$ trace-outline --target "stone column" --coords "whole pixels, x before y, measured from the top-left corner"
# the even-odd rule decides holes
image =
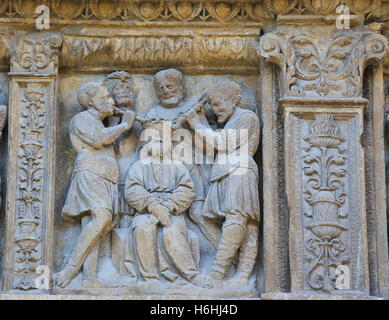
[[[268,33],[261,38],[260,51],[265,60],[278,66],[279,81],[272,84],[278,87],[279,99],[275,103],[275,110],[271,125],[281,137],[284,152],[281,156],[273,153],[275,160],[281,157],[282,161],[275,161],[275,166],[283,166],[285,186],[273,185],[277,181],[275,175],[264,181],[264,191],[269,185],[271,193],[283,191],[286,196],[287,212],[273,210],[272,227],[263,229],[269,245],[275,245],[269,240],[279,238],[279,230],[287,229],[282,236],[286,239],[283,246],[289,248],[289,259],[282,258],[282,246],[278,244],[273,253],[274,264],[265,266],[267,289],[279,291],[290,291],[295,294],[318,294],[385,295],[388,283],[384,275],[388,261],[386,234],[381,229],[386,223],[386,208],[382,192],[374,199],[373,220],[367,217],[366,187],[385,188],[384,179],[377,178],[369,184],[365,179],[365,152],[362,137],[370,134],[374,146],[370,160],[368,175],[383,174],[382,150],[378,150],[379,146],[383,146],[382,123],[378,123],[382,112],[377,109],[384,91],[378,83],[384,81],[374,71],[373,97],[375,102],[364,98],[363,76],[366,66],[383,58],[387,49],[387,41],[374,27],[355,30],[337,30],[331,25],[306,27],[280,25],[277,33]],[[379,127],[376,133],[364,130],[365,113],[371,103],[377,115],[373,117],[373,125]],[[280,270],[289,270],[290,283],[281,287],[275,265]],[[380,292],[370,292],[370,279],[376,279]],[[368,228],[380,231],[373,240],[368,237]],[[275,127],[277,116],[283,124],[282,128]],[[288,281],[288,277],[281,273],[283,282]],[[379,245],[376,250],[371,250],[377,242]],[[265,219],[268,208],[265,200]],[[261,93],[266,99],[268,93]],[[370,166],[377,167],[371,171]]]
[[[6,240],[7,246],[5,256],[4,291],[25,290],[34,290],[38,292],[44,292],[48,290],[44,282],[37,286],[36,277],[44,270],[51,270],[52,258],[54,200],[56,116],[56,100],[58,69],[58,49],[62,43],[59,35],[53,34],[35,33],[37,34],[20,34],[15,37],[15,43],[11,57],[9,99],[9,131],[6,212]]]

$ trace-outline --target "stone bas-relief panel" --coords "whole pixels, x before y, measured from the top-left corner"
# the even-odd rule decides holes
[[[139,164],[137,170],[133,170],[130,178],[132,187],[126,189],[124,172],[131,168],[126,162],[134,163],[134,157],[118,156],[121,148],[126,153],[123,135],[116,141],[114,147],[119,167],[119,211],[126,212],[112,231],[99,240],[99,249],[94,252],[94,260],[86,257],[81,272],[74,272],[73,278],[68,285],[58,286],[55,291],[63,293],[114,294],[175,294],[228,296],[232,297],[245,296],[256,296],[256,270],[252,270],[257,259],[259,207],[257,174],[253,176],[252,189],[258,193],[251,195],[257,209],[257,216],[254,220],[243,218],[239,223],[229,222],[230,225],[237,225],[234,232],[231,227],[230,233],[238,232],[238,238],[243,237],[238,243],[229,243],[227,233],[225,243],[219,255],[219,264],[224,262],[223,270],[212,267],[216,256],[223,218],[216,229],[213,225],[206,227],[201,220],[201,210],[206,199],[206,190],[199,192],[202,183],[209,188],[213,165],[205,165],[199,173],[197,165],[166,168],[166,175],[157,174],[157,181],[147,181],[134,187],[142,173],[148,176],[156,170],[153,166],[149,167]],[[199,76],[185,75],[184,87],[185,95],[177,107],[178,111],[164,113],[164,108],[159,105],[159,99],[164,100],[164,92],[155,92],[153,75],[130,75],[124,72],[115,72],[110,75],[63,75],[59,77],[59,118],[57,136],[60,147],[57,154],[56,205],[55,231],[56,230],[54,259],[56,270],[64,270],[72,259],[72,254],[83,228],[80,221],[67,221],[61,218],[61,212],[74,182],[74,162],[77,155],[71,144],[69,137],[69,124],[75,115],[85,113],[77,100],[77,91],[87,82],[106,82],[108,90],[113,96],[116,107],[123,109],[120,105],[120,99],[127,99],[125,94],[120,95],[120,91],[129,93],[127,97],[133,100],[130,109],[136,112],[138,120],[160,117],[166,120],[173,120],[200,98],[198,97],[221,81],[232,80],[238,84],[242,92],[240,105],[258,120],[254,113],[257,108],[257,76],[229,76],[225,75]],[[147,203],[139,189],[159,189],[165,178],[183,175],[186,170],[193,182],[194,200],[188,211],[188,204],[180,207],[181,214],[172,216],[173,228],[177,231],[164,231],[165,226],[155,225],[152,230],[145,216],[143,206]],[[217,129],[217,117],[211,109],[210,104],[206,104],[206,117],[211,128]],[[87,281],[85,262],[94,269],[97,281]],[[237,269],[242,279],[226,289],[222,286],[236,274]],[[104,120],[105,125],[120,125],[120,114]],[[169,188],[174,189],[185,186],[185,180],[169,181]],[[225,191],[231,193],[230,197],[239,199],[239,190]],[[179,199],[175,202],[192,203],[190,194],[188,199]],[[250,240],[244,239],[242,230],[246,230],[251,236]],[[247,266],[238,262],[242,259],[239,255],[246,256]],[[158,209],[151,209],[150,219],[157,214]],[[122,91],[119,86],[115,90],[115,81],[123,85]],[[246,247],[246,253],[238,252],[240,247]],[[224,252],[231,246],[236,246],[231,252]],[[254,154],[257,147],[258,141],[252,146]],[[259,122],[253,130],[259,133]],[[213,272],[213,281],[206,277]],[[184,251],[187,255],[187,259],[181,259]],[[259,135],[251,134],[252,138],[259,139]],[[249,172],[257,171],[255,164]],[[139,126],[139,122],[135,122],[132,129]],[[186,252],[183,247],[185,242],[188,246]],[[132,197],[139,192],[139,199]],[[161,79],[161,88],[166,86]],[[201,171],[204,177],[202,182],[200,177]],[[151,263],[156,256],[157,263]],[[132,150],[138,149],[132,144]],[[184,124],[181,119],[179,126]],[[196,120],[192,119],[194,127]],[[122,204],[127,202],[127,208]],[[188,260],[193,260],[188,266]],[[182,234],[186,234],[182,240]]]
[[[352,111],[320,108],[313,115],[293,108],[287,108],[285,137],[290,139],[286,149],[287,193],[291,212],[289,236],[291,264],[292,292],[325,292],[335,294],[344,291],[362,295],[368,291],[366,274],[367,262],[367,254],[363,237],[366,233],[366,227],[364,207],[364,188],[363,181],[364,166],[363,161],[359,156],[361,146],[359,140],[361,125],[361,113],[356,109]]]

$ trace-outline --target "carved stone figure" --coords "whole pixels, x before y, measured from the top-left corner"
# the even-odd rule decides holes
[[[124,198],[124,184],[126,176],[130,167],[137,160],[137,148],[139,135],[141,130],[141,125],[135,121],[131,129],[123,133],[116,141],[114,145],[114,149],[118,163],[119,175],[119,201],[118,214],[123,215],[120,224],[128,226],[127,215],[133,215],[133,209],[129,207]],[[121,71],[116,71],[109,75],[106,80],[107,88],[115,102],[116,106],[122,111],[130,110],[134,111],[136,93],[133,80],[127,72]],[[110,126],[118,124],[120,120],[120,115],[113,115],[109,117],[109,124]]]
[[[203,278],[199,270],[199,247],[198,238],[190,237],[184,216],[185,212],[191,204],[195,196],[194,185],[187,169],[181,162],[171,160],[171,147],[159,141],[149,142],[160,151],[147,158],[139,160],[131,167],[126,180],[125,196],[130,205],[135,208],[137,212],[132,224],[134,243],[139,269],[142,276],[146,281],[154,281],[159,279],[159,273],[170,282],[178,279],[178,275],[174,273],[172,266],[189,281],[195,284],[201,284]],[[161,242],[157,241],[161,237]]]
[[[155,76],[154,81],[155,89],[159,98],[160,104],[150,109],[146,116],[147,119],[167,120],[171,122],[174,129],[182,128],[186,113],[192,108],[197,99],[201,98],[201,95],[195,98],[194,101],[184,101],[185,93],[185,82],[183,74],[179,71],[175,69],[169,69],[158,72]],[[215,232],[211,227],[205,224],[201,216],[202,211],[209,186],[208,179],[203,165],[195,163],[195,153],[201,153],[202,155],[203,150],[196,150],[194,146],[199,145],[195,142],[196,136],[189,140],[183,140],[184,148],[187,148],[192,156],[184,163],[188,169],[194,183],[195,195],[193,202],[189,209],[189,216],[193,222],[195,222],[209,242],[216,247]],[[172,137],[173,145],[177,145]],[[208,122],[203,119],[202,121]]]
[[[75,248],[65,268],[55,275],[56,284],[61,287],[67,286],[72,279],[78,272],[82,265],[84,274],[83,287],[98,287],[102,286],[97,277],[97,264],[100,239],[118,222],[117,215],[118,185],[119,177],[118,168],[113,148],[113,144],[122,134],[130,129],[135,118],[135,112],[125,110],[121,123],[112,127],[105,127],[102,120],[114,113],[114,102],[103,83],[90,82],[85,84],[79,89],[77,97],[78,101],[86,110],[73,117],[69,125],[70,137],[73,146],[78,154],[75,162],[72,180],[62,212],[63,218],[81,218],[82,230]]]
[[[239,259],[236,273],[231,282],[240,285],[247,285],[254,266],[258,247],[259,202],[258,189],[258,168],[253,158],[258,146],[260,133],[260,126],[258,118],[254,112],[241,108],[242,94],[240,87],[234,82],[226,81],[219,84],[209,91],[207,98],[208,103],[212,106],[220,124],[225,124],[223,129],[215,132],[202,124],[201,119],[196,109],[191,110],[186,117],[189,124],[197,135],[208,137],[207,141],[217,152],[215,163],[212,170],[211,185],[206,200],[203,212],[204,218],[222,223],[222,235],[218,247],[216,256],[209,274],[211,285],[213,280],[223,280],[235,256],[239,250]]]
[[[129,206],[124,197],[124,187],[125,179],[129,169],[137,159],[137,149],[139,136],[142,129],[140,123],[135,121],[130,130],[124,132],[116,141],[114,145],[114,149],[118,165],[119,176],[118,191],[119,189],[118,210],[120,221],[118,227],[113,230],[112,241],[112,260],[118,271],[122,275],[128,275],[136,279],[135,265],[130,243],[130,237],[129,236],[131,220],[135,210]],[[135,86],[130,74],[124,71],[115,71],[106,78],[107,89],[113,98],[118,109],[123,112],[127,110],[134,111],[136,94]],[[108,118],[110,127],[120,122],[120,115],[114,114]],[[109,248],[109,239],[107,239],[108,246]]]

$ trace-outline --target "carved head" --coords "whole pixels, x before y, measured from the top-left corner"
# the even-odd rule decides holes
[[[183,99],[185,94],[185,87],[184,78],[183,74],[179,71],[175,69],[168,69],[158,72],[155,76],[154,81],[154,85],[159,99],[161,104],[165,107],[170,108],[176,107]]]
[[[112,115],[114,111],[114,102],[109,93],[104,83],[94,82],[88,82],[83,85],[79,90],[77,96],[78,101],[82,107],[88,109],[92,108],[98,111],[102,119],[103,118]]]
[[[242,102],[242,92],[238,84],[232,81],[224,81],[219,83],[208,92],[207,101],[211,106],[218,119],[218,123],[224,123],[229,120],[232,115],[234,111],[236,106],[241,106]]]
[[[114,100],[117,106],[122,109],[134,109],[136,95],[135,86],[130,74],[124,71],[115,71],[108,76],[105,82],[107,85],[108,92],[110,93]]]

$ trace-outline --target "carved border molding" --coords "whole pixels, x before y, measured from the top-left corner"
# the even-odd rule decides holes
[[[63,47],[61,53],[61,67],[68,67],[72,68],[82,66],[86,68],[91,67],[142,68],[147,67],[151,68],[172,67],[197,67],[198,69],[210,67],[217,69],[225,67],[229,69],[234,68],[259,71],[259,56],[257,49],[259,42],[259,30],[251,32],[232,33],[182,32],[180,34],[164,33],[157,34],[153,33],[106,37],[63,34]]]
[[[385,37],[373,31],[367,30],[365,32],[349,31],[338,32],[328,39],[322,38],[316,39],[311,36],[301,32],[285,33],[269,33],[261,37],[259,50],[262,56],[269,62],[275,63],[281,70],[282,87],[284,96],[297,96],[302,97],[307,94],[319,97],[358,97],[362,96],[363,73],[365,69],[371,62],[382,60],[387,53],[388,43]],[[326,46],[322,44],[326,41]]]
[[[59,20],[55,22],[68,23],[72,21],[90,21],[119,22],[138,21],[147,23],[152,22],[163,22],[167,23],[176,22],[196,22],[205,23],[214,22],[223,24],[232,22],[241,24],[249,22],[260,23],[265,23],[276,20],[277,16],[288,15],[330,15],[335,14],[336,7],[341,4],[348,5],[351,14],[365,16],[368,20],[381,21],[389,21],[389,2],[385,0],[242,0],[238,1],[228,0],[199,1],[163,0],[159,1],[153,0],[144,1],[134,0],[21,0],[2,0],[0,4],[0,18],[16,19],[20,18],[31,19],[36,17],[35,8],[42,3],[49,6],[52,12],[52,18]]]

